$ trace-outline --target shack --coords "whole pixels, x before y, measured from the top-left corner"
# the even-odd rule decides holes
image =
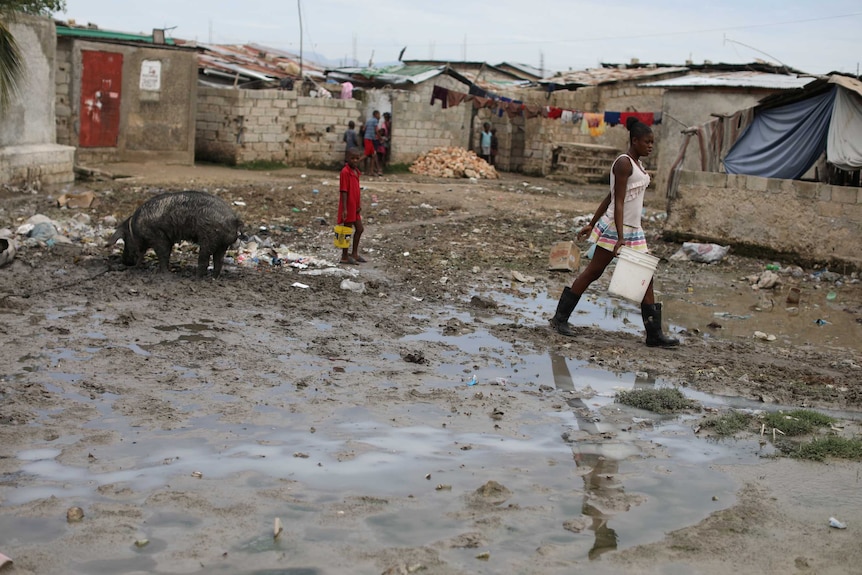
[[[189,164],[194,162],[195,123],[197,99],[197,61],[195,51],[177,46],[159,29],[149,35],[132,34],[57,23],[56,114],[57,142],[77,148],[76,164],[132,161]]]

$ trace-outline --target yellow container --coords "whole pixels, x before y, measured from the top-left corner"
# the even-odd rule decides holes
[[[353,228],[349,226],[336,225],[334,228],[335,237],[334,238],[334,244],[336,248],[346,249],[350,247],[353,232]]]

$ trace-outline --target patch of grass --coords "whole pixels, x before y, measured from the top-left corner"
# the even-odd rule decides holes
[[[399,163],[395,164],[390,164],[386,166],[385,173],[388,174],[400,174],[409,173],[409,168],[411,164],[403,163]]]
[[[788,412],[777,412],[769,413],[765,416],[764,421],[768,428],[777,428],[783,432],[788,436],[794,436],[803,435],[812,432],[815,428],[828,426],[836,421],[834,418],[812,410],[799,409]]]
[[[615,398],[616,402],[661,414],[674,413],[689,410],[700,410],[699,402],[687,398],[676,388],[662,388],[660,389],[645,389],[627,390],[618,392]]]
[[[753,419],[751,414],[735,411],[731,411],[725,414],[708,418],[702,422],[701,426],[705,429],[709,429],[713,434],[723,437],[731,436],[749,427]]]
[[[238,169],[256,171],[267,171],[284,169],[288,167],[286,164],[279,162],[267,160],[256,160],[256,161],[241,163],[231,167]]]
[[[856,438],[847,438],[834,435],[830,435],[797,445],[789,442],[784,442],[779,446],[789,457],[818,461],[822,461],[828,457],[855,460],[862,460],[862,439]]]

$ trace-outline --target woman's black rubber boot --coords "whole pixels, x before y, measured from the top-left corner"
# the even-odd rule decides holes
[[[661,325],[662,319],[662,304],[657,303],[655,304],[642,304],[641,307],[643,320],[646,333],[646,345],[649,347],[658,347],[669,348],[678,346],[680,342],[678,339],[668,337],[664,335]]]
[[[555,314],[549,321],[552,328],[562,335],[573,338],[576,334],[571,329],[568,323],[570,317],[580,299],[580,295],[571,291],[570,287],[565,287],[557,306]]]

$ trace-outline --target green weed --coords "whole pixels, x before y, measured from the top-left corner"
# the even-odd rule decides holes
[[[776,428],[783,432],[786,436],[794,436],[803,435],[812,432],[815,428],[828,426],[836,421],[834,418],[812,410],[799,409],[788,412],[775,412],[769,413],[764,417],[764,421],[768,428]]]
[[[753,419],[751,414],[735,411],[731,411],[725,414],[708,418],[702,422],[701,426],[705,429],[709,429],[713,434],[723,437],[731,436],[749,427]]]
[[[789,456],[794,458],[821,461],[827,458],[835,458],[855,460],[862,460],[862,439],[856,438],[847,438],[834,435],[815,439],[809,442],[794,445],[790,442],[782,442],[779,447]]]
[[[616,402],[661,414],[680,412],[690,410],[700,410],[700,404],[696,401],[687,398],[676,388],[662,388],[660,389],[647,389],[627,390],[618,392],[615,398]]]

